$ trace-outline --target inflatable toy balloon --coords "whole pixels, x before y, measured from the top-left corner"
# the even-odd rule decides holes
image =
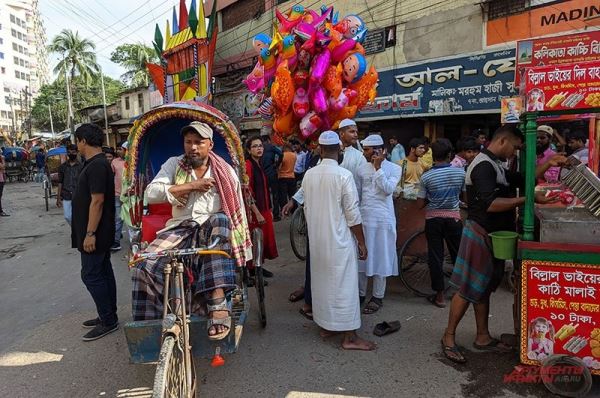
[[[338,63],[344,60],[347,56],[348,52],[354,50],[356,46],[356,41],[352,39],[347,39],[342,41],[336,46],[332,49],[331,53],[333,62]]]
[[[283,138],[279,133],[275,132],[271,134],[271,139],[273,144],[277,146],[283,146],[285,143]]]
[[[265,85],[268,85],[274,76],[276,71],[276,65],[277,67],[276,59],[273,53],[265,48],[261,50],[261,55],[259,61],[263,65]]]
[[[300,22],[294,29],[294,34],[298,36],[301,40],[305,41],[309,40],[315,36],[317,31],[317,30],[312,24],[304,22]]]
[[[275,11],[277,20],[278,20],[279,30],[284,33],[291,33],[296,26],[301,21],[304,14],[304,7],[301,5],[294,5],[290,11],[287,17],[278,10]]]
[[[271,39],[267,34],[263,33],[258,33],[253,39],[253,47],[258,55],[260,55],[263,48],[269,48],[271,44],[272,40]]]
[[[304,70],[308,70],[310,66],[311,58],[312,56],[310,51],[305,48],[301,47],[299,51],[298,52],[298,63],[297,67],[300,69]]]
[[[342,109],[342,110],[338,115],[338,116],[340,120],[347,119],[353,119],[355,116],[357,112],[357,106],[353,105],[350,105],[346,107]]]
[[[290,35],[283,38],[282,50],[279,56],[279,62],[287,61],[290,71],[294,71],[296,67],[298,58],[297,55],[294,36]]]
[[[294,130],[293,125],[294,121],[293,117],[293,113],[294,112],[290,111],[282,115],[276,114],[274,120],[273,127],[274,131],[278,132],[280,135],[284,137],[288,135],[292,134],[293,130]]]
[[[293,79],[295,87],[300,88],[307,88],[309,73],[307,70],[297,70],[294,72]]]
[[[357,95],[356,91],[349,89],[343,89],[337,97],[331,95],[329,98],[329,107],[335,111],[340,111],[349,104],[350,100]]]
[[[307,91],[304,88],[300,87],[296,89],[296,91],[292,105],[292,109],[296,117],[301,119],[307,114],[310,108],[309,103],[309,99]]]
[[[328,68],[325,76],[322,83],[325,88],[332,96],[337,97],[342,89],[342,74],[343,70],[341,64],[336,65],[330,65]]]
[[[327,20],[330,14],[333,10],[333,7],[330,7],[320,14],[312,10],[308,10],[307,15],[305,15],[303,19],[304,23],[308,23],[314,27],[315,29],[319,29]]]
[[[357,15],[352,14],[345,17],[341,22],[334,26],[336,30],[343,34],[344,38],[349,39],[353,39],[360,43],[363,42],[365,37],[368,30],[363,20]]]
[[[287,113],[288,110],[294,98],[294,87],[291,73],[288,67],[287,60],[280,63],[275,74],[275,79],[271,89],[271,94],[275,106],[281,113]]]
[[[328,104],[326,96],[325,91],[322,86],[318,86],[311,91],[312,93],[311,97],[312,109],[318,113],[326,112],[328,108]]]
[[[318,129],[321,124],[322,120],[314,111],[310,111],[307,115],[304,116],[300,122],[300,132],[303,138],[308,138]]]
[[[314,57],[311,64],[310,73],[310,80],[311,84],[317,85],[321,83],[324,77],[331,60],[331,54],[329,49],[324,49],[320,54]]]
[[[357,95],[349,104],[354,105],[360,109],[365,106],[369,99],[372,95],[371,90],[376,87],[377,82],[378,78],[378,74],[375,68],[372,65],[367,74],[357,82],[351,85],[350,84],[350,88],[356,91]]]
[[[349,83],[353,83],[361,79],[366,71],[367,63],[365,57],[359,53],[355,53],[345,58],[342,64],[343,68],[343,79]],[[265,66],[265,74],[268,72]]]
[[[259,63],[257,63],[252,71],[243,82],[247,86],[248,90],[255,94],[264,88],[265,83],[264,82],[264,71],[263,66]]]
[[[283,47],[283,38],[279,31],[275,30],[272,41],[269,47],[269,49],[272,53],[277,54],[281,52]]]
[[[264,120],[269,120],[273,119],[273,111],[272,98],[270,97],[266,97],[260,104],[258,108],[258,112]]]

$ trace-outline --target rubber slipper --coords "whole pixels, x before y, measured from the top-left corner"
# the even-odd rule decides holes
[[[399,321],[393,321],[389,322],[389,323],[384,321],[376,325],[373,331],[373,335],[374,334],[377,336],[381,337],[385,335],[393,333],[401,329],[401,325]]]
[[[378,299],[374,297],[372,297],[365,307],[363,309],[362,313],[367,315],[376,313],[383,305],[382,299]]]
[[[290,294],[288,298],[289,301],[293,303],[301,300],[304,298],[304,289],[298,288],[300,289],[298,289]]]
[[[480,345],[474,342],[473,347],[479,350],[485,351],[498,352],[508,352],[513,351],[511,347],[504,348],[500,347],[500,344],[505,345],[498,339],[494,338],[493,337],[489,343],[484,345]]]
[[[427,299],[430,303],[439,308],[446,308],[446,303],[441,303],[437,302],[435,294],[430,296],[428,296]]]
[[[313,321],[313,317],[312,312],[305,311],[302,307],[299,309],[299,313],[303,316],[309,320]]]
[[[445,357],[451,361],[459,364],[463,364],[467,362],[466,359],[459,349],[457,345],[453,346],[454,347],[446,346],[443,341],[444,340],[441,340],[441,344],[443,352]],[[454,354],[454,356],[451,356],[450,353]]]

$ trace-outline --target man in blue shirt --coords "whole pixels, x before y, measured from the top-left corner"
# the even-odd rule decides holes
[[[444,241],[448,248],[453,264],[455,262],[462,234],[462,224],[459,206],[461,193],[465,190],[465,172],[463,168],[450,167],[450,157],[453,149],[451,143],[446,139],[440,139],[431,145],[434,164],[432,168],[423,174],[418,195],[419,200],[426,209],[426,224],[425,229],[428,245],[428,254],[432,288],[437,293],[428,299],[436,306],[442,308],[446,306],[444,296],[445,286],[443,270],[444,258]]]
[[[391,148],[390,155],[388,160],[394,163],[398,163],[398,162],[406,157],[405,150],[402,144],[399,143],[397,137],[393,136],[389,141]]]
[[[41,148],[37,151],[36,156],[36,166],[38,170],[36,177],[37,182],[41,182],[45,173],[46,157],[46,156],[45,152],[43,148]]]

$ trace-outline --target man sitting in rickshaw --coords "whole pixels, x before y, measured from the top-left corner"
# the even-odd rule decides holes
[[[226,299],[227,293],[235,288],[235,263],[241,266],[251,257],[249,232],[244,209],[241,185],[235,170],[213,151],[213,129],[205,123],[194,121],[181,130],[184,142],[184,155],[168,158],[146,190],[147,203],[169,202],[172,206],[172,217],[145,251],[152,252],[169,249],[206,246],[216,238],[220,238],[218,249],[231,253],[232,259],[217,255],[203,255],[189,267],[188,282],[192,284],[193,295],[199,294],[206,299],[209,316],[207,333],[210,340],[221,340],[227,336],[231,328],[231,312]],[[162,317],[163,305],[163,269],[169,259],[164,257],[143,262],[133,269],[133,292],[132,303],[134,320],[158,319]]]

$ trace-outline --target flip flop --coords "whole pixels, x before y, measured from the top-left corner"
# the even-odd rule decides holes
[[[456,344],[452,347],[448,346],[445,345],[442,338],[441,343],[441,344],[444,356],[451,361],[459,364],[463,364],[467,362],[465,357],[464,356],[461,352]],[[454,356],[450,355],[450,353],[454,354]]]
[[[302,288],[300,288],[296,290],[289,295],[288,300],[293,303],[301,300],[304,298],[304,289]]]
[[[393,321],[389,322],[389,323],[384,321],[376,325],[373,331],[373,335],[374,334],[377,336],[381,337],[385,335],[390,334],[399,330],[400,330],[401,326],[400,322],[398,321]]]
[[[474,348],[480,350],[484,351],[497,352],[508,352],[512,351],[512,347],[502,348],[498,345],[501,345],[499,344],[506,345],[500,341],[500,340],[496,338],[492,338],[490,342],[489,343],[484,345],[480,345],[474,342],[473,345]]]
[[[306,318],[311,321],[313,321],[313,317],[312,312],[305,311],[302,307],[299,309],[299,313]]]
[[[432,296],[428,296],[427,299],[430,303],[439,308],[446,308],[446,303],[440,303],[436,301],[436,295],[430,295]]]

